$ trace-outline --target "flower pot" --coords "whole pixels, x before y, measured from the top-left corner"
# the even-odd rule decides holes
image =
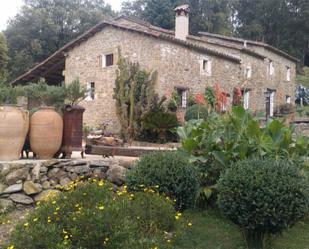
[[[29,126],[29,113],[21,108],[14,106],[0,106],[0,161],[6,161],[19,160],[23,146],[28,132]]]
[[[41,107],[38,111],[33,114],[30,119],[30,146],[32,150],[37,156],[38,159],[49,159],[53,158],[56,153],[57,153],[61,146],[63,133],[63,120],[61,116],[57,113],[53,107]]]

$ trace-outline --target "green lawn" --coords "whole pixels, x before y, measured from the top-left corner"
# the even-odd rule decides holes
[[[245,249],[246,247],[242,234],[239,228],[222,218],[218,212],[212,211],[188,211],[184,213],[184,218],[192,222],[192,228],[185,229],[185,233],[174,241],[175,249]],[[299,223],[294,227],[284,232],[282,236],[277,236],[270,238],[267,242],[267,249],[309,249],[309,217],[304,221]]]

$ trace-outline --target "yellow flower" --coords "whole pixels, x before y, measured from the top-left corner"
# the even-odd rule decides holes
[[[179,220],[180,217],[176,215],[175,218],[177,220]]]
[[[109,239],[107,236],[105,239],[106,242],[110,240]]]
[[[102,187],[103,185],[104,187],[104,182],[102,181],[101,180],[98,184],[98,186]]]
[[[158,249],[158,247],[156,246],[152,249]]]
[[[63,229],[63,233],[65,234],[69,233]]]
[[[52,204],[55,205],[56,203],[56,201],[53,201]]]
[[[169,239],[166,241],[169,243],[171,243],[171,240]]]
[[[34,218],[33,221],[34,222],[38,221],[38,218]]]
[[[7,249],[14,249],[15,248],[14,245],[10,245],[12,246],[7,247]]]
[[[65,240],[69,239],[69,237],[70,236],[66,235],[64,237]]]
[[[191,221],[190,223],[189,221],[188,226],[191,227],[192,225]]]
[[[99,210],[104,210],[104,206],[102,205],[103,206],[99,206]]]
[[[24,226],[24,227],[28,227],[29,225],[29,223],[25,223]]]
[[[57,206],[56,211],[59,211],[60,209],[60,207],[58,207]]]

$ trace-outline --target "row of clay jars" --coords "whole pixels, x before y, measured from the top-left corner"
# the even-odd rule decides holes
[[[48,159],[53,157],[57,153],[61,146],[63,129],[63,121],[61,116],[51,107],[42,107],[30,117],[30,146],[33,152],[36,154],[38,159]],[[29,113],[20,108],[11,106],[2,106],[0,109],[0,161],[10,161],[19,159],[29,128]]]

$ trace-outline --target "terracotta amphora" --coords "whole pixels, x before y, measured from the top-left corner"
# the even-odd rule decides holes
[[[0,106],[0,161],[8,161],[19,160],[23,146],[28,132],[29,126],[29,112],[19,107],[13,106]]]
[[[30,119],[30,146],[32,150],[37,156],[38,159],[51,159],[57,153],[61,146],[63,133],[63,120],[60,114],[56,112],[55,108],[51,107],[41,107],[38,111],[33,114]]]

